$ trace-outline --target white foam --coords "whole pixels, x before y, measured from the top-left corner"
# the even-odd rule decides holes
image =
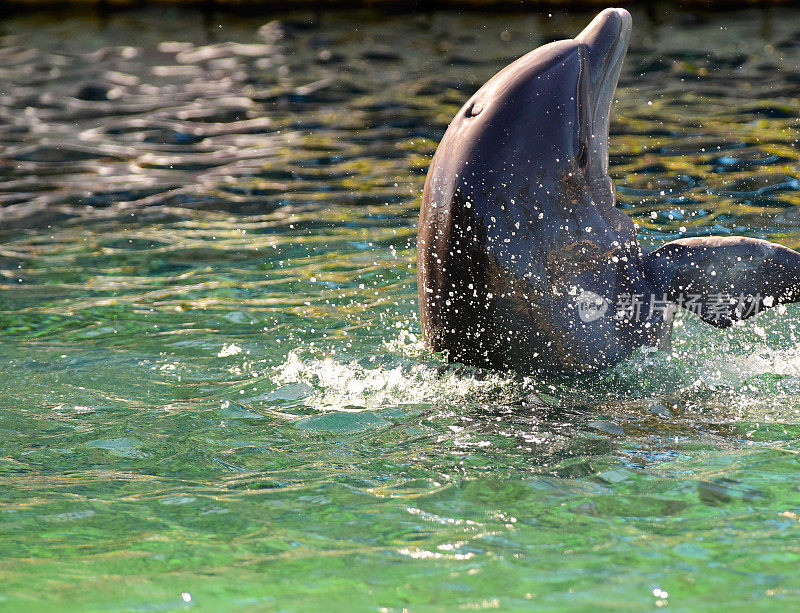
[[[303,383],[311,386],[317,391],[303,400],[309,405],[322,410],[358,410],[384,408],[390,406],[434,403],[438,401],[470,401],[491,400],[498,403],[512,396],[518,397],[527,383],[508,374],[492,373],[480,380],[468,374],[461,374],[452,369],[440,373],[434,366],[422,363],[398,363],[394,365],[372,364],[368,358],[360,360],[351,359],[343,360],[332,355],[324,356],[308,355],[308,351],[296,349],[289,353],[286,360],[276,369],[274,379],[281,383]]]

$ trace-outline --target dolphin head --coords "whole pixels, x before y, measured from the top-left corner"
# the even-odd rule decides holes
[[[505,194],[514,192],[513,183],[533,182],[532,192],[553,194],[563,177],[577,174],[590,187],[596,206],[613,206],[613,188],[608,173],[608,138],[610,107],[630,38],[631,18],[627,10],[612,8],[602,11],[576,38],[550,43],[527,54],[500,71],[469,99],[453,120],[438,150],[447,153],[436,157],[429,180],[434,200],[447,201],[457,190],[464,194],[491,191],[495,182],[502,182]]]

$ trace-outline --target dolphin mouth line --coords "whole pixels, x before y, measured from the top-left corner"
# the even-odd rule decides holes
[[[614,41],[613,47],[606,57],[602,75],[598,82],[597,90],[593,106],[592,119],[593,126],[595,125],[598,112],[603,116],[610,118],[610,112],[614,93],[618,84],[620,69],[626,55],[631,33],[631,22],[630,18],[621,20],[619,31]]]
[[[583,63],[586,73],[585,82],[586,118],[588,134],[593,161],[591,165],[603,175],[607,175],[608,163],[608,148],[611,108],[622,66],[630,41],[632,29],[632,18],[625,9],[605,9],[574,39],[584,46]]]
[[[595,125],[599,113],[603,116],[611,118],[611,107],[619,78],[619,73],[613,69],[621,67],[627,51],[628,41],[623,39],[623,33],[620,33],[620,37],[615,42],[611,57],[607,60],[603,71],[603,75],[600,79],[597,88],[592,115],[592,124]]]

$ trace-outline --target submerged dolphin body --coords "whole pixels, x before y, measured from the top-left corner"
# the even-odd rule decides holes
[[[673,241],[648,254],[640,248],[633,221],[615,207],[615,191],[608,173],[608,139],[610,107],[630,37],[632,17],[623,9],[605,9],[574,39],[554,42],[534,50],[500,71],[473,95],[453,119],[436,152],[425,182],[418,233],[418,282],[423,335],[429,348],[446,352],[450,360],[476,366],[548,374],[573,374],[606,368],[631,354],[638,346],[658,344],[670,335],[673,313],[678,306],[692,310],[707,322],[722,328],[776,303],[800,301],[800,254],[764,240],[745,238],[690,238]]]

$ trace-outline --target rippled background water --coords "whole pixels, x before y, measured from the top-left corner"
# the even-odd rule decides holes
[[[419,345],[414,260],[416,215],[426,166],[452,114],[484,80],[515,57],[547,41],[580,31],[590,14],[445,12],[395,16],[366,12],[239,17],[158,8],[104,16],[38,13],[5,17],[0,29],[0,607],[11,610],[128,609],[431,610],[535,607],[548,610],[789,609],[800,605],[800,444],[799,308],[773,311],[723,334],[691,319],[676,329],[673,354],[641,353],[614,369],[589,378],[552,382],[446,367]],[[798,121],[800,79],[800,11],[783,8],[702,15],[660,8],[634,12],[635,32],[614,110],[611,164],[621,207],[640,224],[642,241],[653,245],[682,235],[745,234],[800,248]]]

